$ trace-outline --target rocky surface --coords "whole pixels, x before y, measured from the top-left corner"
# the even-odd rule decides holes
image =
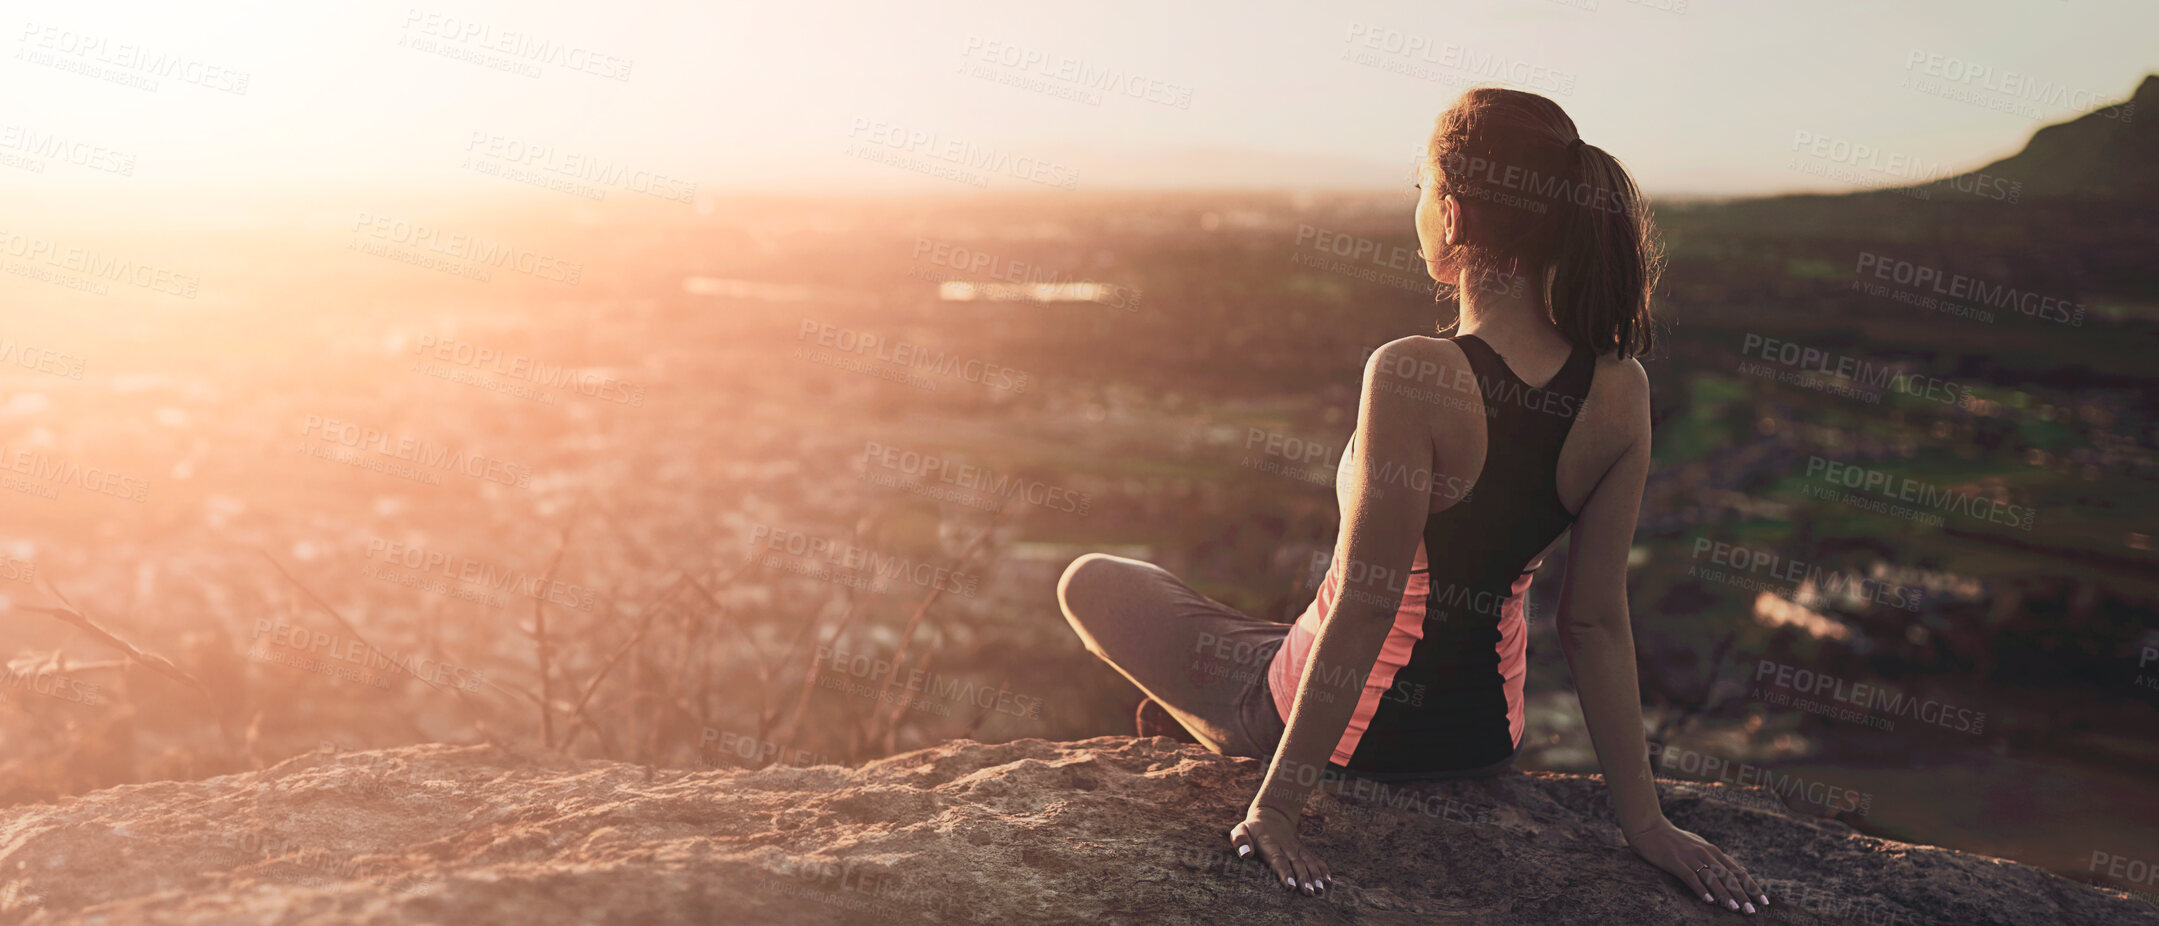
[[[2151,904],[2003,860],[1859,836],[1843,825],[1768,812],[1727,786],[1665,782],[1665,807],[1676,822],[1717,842],[1770,883],[1773,907],[1753,918],[1709,907],[1623,848],[1596,777],[1536,773],[1368,794],[1315,796],[1306,834],[1332,860],[1338,889],[1322,900],[1283,894],[1252,864],[1229,861],[1223,835],[1254,788],[1260,765],[1161,739],[1107,737],[1078,742],[952,743],[853,768],[681,771],[537,755],[489,746],[427,746],[296,758],[263,771],[204,780],[117,787],[53,805],[24,805],[0,813],[0,923],[1099,923],[1730,923],[2159,924]]]

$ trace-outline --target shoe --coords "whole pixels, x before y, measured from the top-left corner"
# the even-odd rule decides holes
[[[1140,737],[1162,736],[1189,743],[1198,743],[1197,739],[1162,706],[1149,697],[1143,697],[1136,707],[1134,718],[1136,735]]]

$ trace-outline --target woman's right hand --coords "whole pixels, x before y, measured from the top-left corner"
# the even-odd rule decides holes
[[[1744,869],[1716,847],[1698,835],[1678,828],[1666,820],[1640,834],[1626,837],[1630,847],[1647,861],[1672,874],[1706,902],[1721,903],[1733,910],[1752,914],[1756,912],[1755,902],[1765,907],[1770,903],[1766,894]]]
[[[1286,813],[1273,809],[1254,806],[1245,820],[1229,830],[1230,840],[1239,858],[1249,858],[1256,853],[1260,861],[1268,867],[1286,890],[1299,891],[1308,897],[1323,894],[1331,887],[1331,872],[1323,862],[1303,847],[1295,832],[1295,824]]]

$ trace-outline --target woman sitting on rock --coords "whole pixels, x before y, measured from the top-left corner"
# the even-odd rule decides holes
[[[1295,823],[1312,788],[1330,776],[1414,780],[1493,776],[1508,769],[1523,737],[1524,597],[1535,569],[1570,529],[1573,537],[1558,600],[1557,631],[1622,830],[1632,849],[1707,901],[1750,913],[1769,900],[1740,864],[1663,816],[1648,764],[1626,594],[1626,563],[1651,455],[1649,384],[1636,356],[1651,346],[1650,296],[1661,263],[1641,194],[1614,156],[1585,141],[1559,105],[1531,92],[1472,89],[1440,117],[1420,168],[1415,225],[1429,274],[1458,294],[1453,337],[1404,337],[1377,348],[1365,366],[1356,428],[1337,471],[1336,491],[1342,516],[1338,544],[1316,599],[1293,625],[1252,619],[1204,596],[1154,564],[1093,553],[1073,562],[1058,583],[1063,612],[1086,645],[1146,692],[1141,711],[1163,710],[1212,751],[1272,760],[1245,818],[1229,834],[1240,857],[1256,852],[1287,888],[1311,895],[1328,890],[1331,869],[1298,841]]]

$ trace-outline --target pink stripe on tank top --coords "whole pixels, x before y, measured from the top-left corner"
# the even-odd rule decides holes
[[[1347,765],[1359,746],[1382,699],[1394,684],[1397,671],[1408,663],[1415,644],[1421,639],[1429,592],[1428,564],[1425,547],[1420,540],[1394,621],[1367,680],[1356,709],[1329,759],[1337,765]],[[1279,716],[1287,723],[1319,627],[1333,611],[1340,593],[1339,572],[1331,565],[1314,600],[1295,622],[1269,665],[1269,686]],[[1499,637],[1495,647],[1508,708],[1509,735],[1518,748],[1525,725],[1523,693],[1526,679],[1526,628],[1524,605],[1534,569],[1519,575],[1501,609],[1498,625]]]
[[[1411,567],[1412,572],[1403,584],[1402,599],[1377,660],[1369,673],[1355,711],[1330,757],[1335,764],[1348,764],[1386,692],[1393,687],[1397,671],[1408,663],[1414,646],[1421,639],[1429,588],[1427,554],[1420,539]],[[1339,558],[1329,568],[1314,602],[1300,615],[1269,665],[1269,687],[1279,714],[1286,722],[1290,715],[1307,660],[1319,628],[1333,610],[1340,592]]]

